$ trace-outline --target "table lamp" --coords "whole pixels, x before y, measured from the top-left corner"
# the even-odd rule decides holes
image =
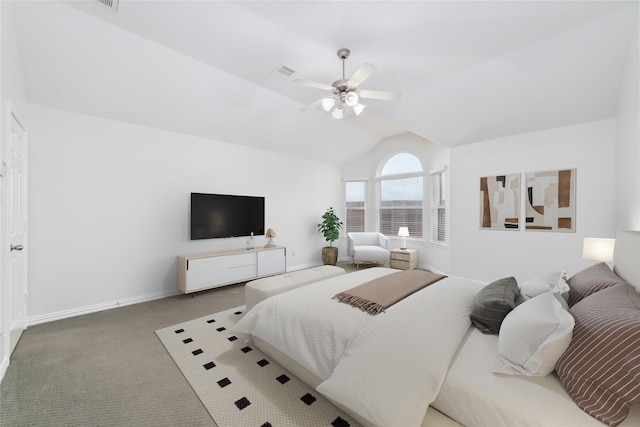
[[[398,236],[402,237],[402,242],[400,250],[401,249],[406,249],[406,237],[408,237],[410,236],[409,232],[408,227],[400,227],[398,232]]]

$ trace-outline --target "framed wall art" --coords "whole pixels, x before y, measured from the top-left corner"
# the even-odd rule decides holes
[[[520,192],[521,190],[520,173],[482,177],[480,179],[480,229],[488,229],[519,230],[520,217]]]
[[[576,212],[576,191],[575,187],[576,179],[576,169],[568,169],[532,172],[526,172],[525,177],[526,198],[525,209],[525,230],[575,232]]]

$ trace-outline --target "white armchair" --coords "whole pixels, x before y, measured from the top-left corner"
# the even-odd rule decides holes
[[[390,250],[390,241],[388,237],[378,232],[351,232],[347,234],[347,249],[348,255],[352,257],[354,264],[369,263],[386,264],[389,262]]]

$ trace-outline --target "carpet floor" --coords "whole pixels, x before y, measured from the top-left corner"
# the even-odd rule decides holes
[[[318,393],[304,384],[253,345],[230,333],[229,330],[242,315],[244,310],[244,306],[206,316],[156,331],[159,338],[219,427],[268,426],[303,426],[312,427],[328,426],[339,427],[358,426],[357,422],[335,407]]]

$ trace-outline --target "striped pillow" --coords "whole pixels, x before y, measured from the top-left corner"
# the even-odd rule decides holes
[[[556,365],[556,369],[564,388],[578,406],[588,414],[606,424],[616,426],[626,418],[632,405],[640,403],[640,295],[628,284],[619,284],[598,292],[574,305],[570,310],[576,321],[571,343]]]
[[[602,262],[593,265],[577,273],[568,279],[569,291],[568,303],[570,307],[577,303],[581,300],[603,289],[619,284],[626,283],[612,271],[606,263]]]

